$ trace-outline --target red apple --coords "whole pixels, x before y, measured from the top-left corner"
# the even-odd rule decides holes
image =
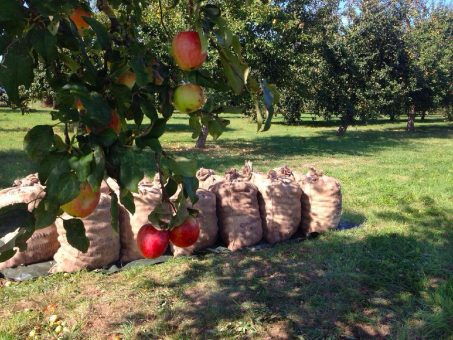
[[[70,18],[77,28],[79,32],[80,32],[90,27],[88,23],[82,18],[85,17],[91,17],[91,13],[83,8],[75,8],[72,12],[70,16]]]
[[[146,224],[141,227],[138,233],[137,238],[137,244],[140,251],[143,257],[152,259],[159,257],[164,254],[168,246],[169,240],[169,231],[156,229],[155,227],[150,224]]]
[[[84,106],[82,102],[78,97],[75,102],[75,106],[76,108],[79,112],[83,110],[84,110]]]
[[[176,109],[183,113],[191,113],[196,111],[203,107],[206,101],[203,88],[197,85],[193,84],[186,84],[180,86],[175,89],[173,96],[173,103]]]
[[[203,64],[207,57],[206,51],[202,52],[202,46],[200,38],[198,32],[192,31],[184,31],[186,32],[181,32],[177,35],[175,37],[172,42],[172,54],[174,59],[177,64],[182,70],[187,71],[193,70],[199,68]]]
[[[80,187],[80,192],[78,196],[71,201],[61,206],[61,209],[70,215],[75,217],[79,217],[84,218],[91,214],[96,208],[99,202],[100,198],[100,191],[95,192],[92,188],[88,182],[83,182]]]
[[[200,227],[198,221],[192,217],[188,217],[182,224],[174,228],[170,232],[170,240],[175,246],[182,247],[188,247],[194,244],[198,240],[200,232]]]
[[[119,76],[117,80],[118,83],[126,86],[130,89],[132,89],[134,86],[136,82],[136,76],[134,72],[130,71],[126,71]]]
[[[108,125],[104,128],[96,129],[95,131],[96,133],[100,133],[104,131],[109,128],[113,129],[117,135],[119,135],[121,131],[121,123],[120,118],[116,110],[113,110],[111,113],[111,119],[109,125]],[[90,133],[92,130],[88,127],[86,127],[87,132]]]

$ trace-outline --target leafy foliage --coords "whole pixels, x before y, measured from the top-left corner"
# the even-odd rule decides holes
[[[59,136],[50,125],[36,126],[26,134],[24,147],[31,160],[37,163],[40,181],[46,186],[44,198],[32,213],[25,213],[24,206],[13,206],[0,209],[0,214],[7,216],[2,223],[1,236],[5,235],[10,215],[27,217],[26,221],[18,219],[12,226],[25,228],[27,232],[1,248],[1,257],[13,256],[12,247],[19,244],[21,249],[28,232],[51,223],[62,213],[60,206],[77,198],[84,183],[88,183],[97,192],[103,179],[108,176],[117,181],[120,187],[120,196],[112,195],[112,227],[117,229],[118,201],[131,211],[135,210],[132,194],[145,173],[159,172],[164,185],[163,204],[170,204],[174,209],[170,223],[162,226],[170,229],[188,215],[184,202],[188,199],[195,201],[198,184],[195,178],[196,161],[174,157],[162,149],[158,139],[166,132],[166,123],[173,113],[172,94],[177,86],[184,82],[191,82],[216,91],[232,91],[236,96],[248,89],[258,99],[262,93],[266,109],[264,130],[269,128],[272,115],[273,91],[263,80],[261,88],[250,87],[250,68],[242,57],[240,41],[231,31],[220,7],[200,0],[187,3],[176,1],[163,12],[162,2],[137,1],[99,0],[94,8],[87,2],[79,0],[60,1],[52,0],[25,2],[13,0],[2,0],[0,7],[0,84],[5,88],[11,105],[23,107],[34,94],[44,92],[52,94],[54,109],[51,113],[56,125],[64,126],[64,134]],[[215,60],[220,60],[219,67],[183,72],[174,64],[167,47],[176,31],[169,32],[163,17],[171,12],[180,20],[180,29],[188,26],[200,36],[203,50],[208,50]],[[212,104],[208,107],[191,114],[188,119],[196,134],[201,124],[208,125],[215,139],[221,135],[228,122],[218,117],[223,108]],[[69,243],[82,251],[87,251],[89,244],[82,221],[76,218],[63,220]],[[144,149],[151,149],[155,156],[154,164],[142,165],[136,155]],[[159,15],[159,26],[149,27],[146,14],[152,10]],[[183,189],[175,205],[169,199],[178,185]],[[156,219],[163,220],[168,211],[159,206],[155,211]],[[149,127],[142,124],[145,116],[151,120]],[[134,79],[125,79],[124,74],[132,75]],[[38,82],[41,86],[30,87]]]

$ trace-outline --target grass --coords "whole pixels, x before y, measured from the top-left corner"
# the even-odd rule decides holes
[[[343,231],[332,231],[312,240],[281,244],[269,249],[174,259],[158,266],[134,268],[112,275],[95,272],[82,272],[70,275],[59,274],[0,288],[0,339],[24,338],[34,328],[45,339],[56,335],[47,320],[51,314],[57,314],[69,327],[68,339],[102,339],[115,335],[125,339],[248,338],[273,338],[282,337],[306,339],[337,338],[369,338],[373,337],[447,339],[453,338],[453,169],[453,128],[439,117],[432,117],[424,123],[417,122],[417,132],[409,134],[404,131],[404,122],[377,121],[366,126],[354,127],[342,138],[335,136],[335,125],[308,121],[300,126],[286,126],[277,120],[269,132],[258,135],[249,120],[231,116],[231,127],[217,143],[210,142],[206,151],[201,152],[191,149],[193,143],[184,115],[171,120],[170,133],[164,137],[164,144],[176,153],[197,157],[200,166],[210,167],[220,172],[234,166],[239,167],[247,160],[252,160],[256,168],[263,171],[283,163],[304,172],[310,163],[341,180],[344,197],[344,218],[353,222],[362,223],[362,227]],[[6,187],[17,177],[28,174],[33,168],[21,150],[23,136],[28,127],[49,121],[43,111],[24,116],[0,109],[0,187]]]

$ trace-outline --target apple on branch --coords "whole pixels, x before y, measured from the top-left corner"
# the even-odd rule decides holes
[[[92,213],[96,208],[99,202],[100,198],[100,191],[94,191],[91,186],[88,182],[83,182],[80,187],[80,192],[78,196],[71,201],[61,206],[61,209],[68,214],[74,217],[78,217],[82,218],[86,217]]]
[[[174,59],[179,68],[185,71],[197,69],[204,63],[207,57],[207,52],[203,50],[201,41],[198,32],[192,31],[184,31],[186,32],[181,32],[175,36],[172,42],[172,47],[171,51]]]
[[[136,82],[136,76],[134,72],[130,71],[126,71],[119,76],[117,80],[117,83],[127,86],[131,90],[134,86]]]
[[[164,254],[168,246],[169,242],[169,231],[156,229],[152,224],[146,224],[142,226],[137,235],[137,246],[143,257],[151,259],[160,257]]]
[[[183,113],[191,113],[196,111],[202,108],[206,101],[206,99],[203,88],[198,85],[192,84],[183,84],[185,85],[178,86],[174,92],[173,97],[173,103],[176,109]]]
[[[200,227],[198,221],[192,217],[188,217],[181,225],[177,226],[170,231],[170,240],[174,245],[182,248],[191,246],[198,240],[200,232]]]
[[[90,27],[83,17],[90,17],[93,15],[89,11],[83,8],[79,7],[80,8],[75,8],[70,15],[70,18],[74,24],[77,28],[80,34],[84,30]]]

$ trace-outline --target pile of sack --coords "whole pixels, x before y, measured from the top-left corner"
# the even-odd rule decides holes
[[[199,211],[200,237],[192,247],[182,248],[172,246],[171,251],[175,256],[190,255],[200,250],[216,246],[220,243],[226,246],[232,251],[255,245],[263,240],[272,244],[289,239],[297,233],[304,235],[323,232],[337,227],[340,219],[342,204],[341,187],[337,180],[311,168],[307,174],[295,172],[285,166],[271,170],[266,174],[254,172],[249,163],[240,171],[232,168],[222,176],[216,175],[213,170],[201,168],[197,173],[199,188],[197,192],[199,200],[193,207]],[[13,258],[0,264],[0,269],[47,261],[52,259],[56,262],[50,272],[72,272],[82,269],[90,269],[101,268],[117,262],[126,263],[142,258],[136,243],[136,237],[142,225],[148,223],[148,216],[162,199],[159,179],[144,178],[139,184],[138,193],[134,194],[136,210],[133,215],[120,205],[119,234],[111,228],[110,191],[119,191],[116,181],[109,179],[102,185],[100,202],[95,211],[83,220],[90,246],[86,253],[79,252],[68,243],[62,219],[57,219],[55,224],[39,230],[27,241],[27,251],[17,253]],[[30,203],[29,210],[34,209],[38,205],[44,189],[35,175],[31,175],[15,182],[14,186],[0,191],[0,207],[15,203]],[[67,215],[62,215],[63,219],[72,218]]]

